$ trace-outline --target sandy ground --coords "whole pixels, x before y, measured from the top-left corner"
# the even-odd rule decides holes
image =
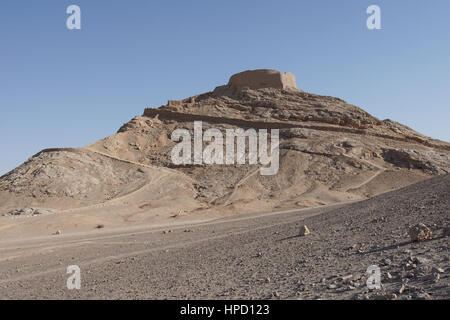
[[[0,245],[0,299],[7,299],[276,299],[448,299],[450,295],[449,284],[449,238],[441,236],[441,229],[450,223],[449,206],[450,174],[418,183],[405,188],[359,202],[265,214],[251,215],[190,224],[185,222],[167,227],[136,227],[111,230],[101,229],[88,232],[39,237],[19,240],[3,241]],[[411,243],[407,234],[408,226],[422,221],[434,231],[433,239],[424,242]],[[382,289],[370,291],[366,285],[366,270],[371,265],[378,265],[381,269]],[[68,290],[66,268],[70,265],[78,265],[81,270],[81,290]],[[311,234],[303,237],[298,235],[300,227],[305,224],[311,229]]]

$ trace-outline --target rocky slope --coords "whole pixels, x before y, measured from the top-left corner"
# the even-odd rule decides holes
[[[394,121],[377,119],[361,109],[337,98],[306,93],[296,88],[294,75],[283,75],[271,70],[260,70],[256,72],[245,72],[231,78],[229,83],[210,92],[177,101],[171,101],[157,109],[150,108],[121,127],[116,134],[80,149],[56,149],[43,151],[0,179],[0,213],[33,205],[58,210],[94,205],[108,206],[112,201],[128,197],[127,214],[138,214],[141,220],[163,213],[169,216],[180,214],[226,214],[314,206],[370,197],[438,175],[450,172],[450,144],[427,137]],[[263,176],[259,174],[259,165],[173,165],[170,155],[175,143],[169,138],[175,129],[186,129],[193,133],[193,121],[203,120],[203,129],[216,128],[222,131],[233,128],[280,129],[280,169],[275,176]],[[144,186],[150,184],[166,186],[164,196],[147,193]],[[167,196],[167,202],[160,201]]]

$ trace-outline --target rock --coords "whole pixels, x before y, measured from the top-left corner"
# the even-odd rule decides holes
[[[355,141],[349,140],[344,141],[342,142],[342,146],[345,148],[353,148],[357,146],[357,143]]]
[[[408,232],[412,242],[423,241],[431,238],[432,237],[432,233],[430,229],[424,224],[420,223],[416,225],[411,227]]]
[[[343,276],[342,276],[337,279],[342,282],[349,281],[353,278],[353,275],[351,274]]]
[[[397,295],[394,293],[387,293],[389,294],[384,294],[375,296],[375,299],[378,300],[393,300],[397,299]]]
[[[438,273],[433,273],[432,276],[432,281],[435,283],[439,282],[440,278],[440,274]]]
[[[50,214],[54,213],[54,210],[49,209],[33,208],[23,208],[21,209],[10,211],[3,216],[32,216],[46,214]]]
[[[450,236],[450,226],[446,226],[448,227],[444,227],[442,231],[442,236],[445,237],[446,237]]]
[[[414,299],[421,300],[429,300],[433,299],[431,297],[428,293],[419,293],[415,295],[414,294]]]
[[[426,258],[420,257],[415,257],[413,260],[414,263],[416,264],[425,265],[430,263],[430,260]]]
[[[61,235],[62,233],[62,231],[61,230],[57,230],[55,233],[55,235]]]
[[[433,273],[443,273],[446,271],[442,268],[438,267],[433,267],[432,270]]]
[[[370,300],[370,296],[368,294],[364,293],[365,294],[358,294],[355,298],[358,300]]]
[[[306,225],[303,225],[300,229],[299,235],[301,236],[305,236],[309,234],[310,234],[310,230],[309,229]]]
[[[381,262],[383,266],[387,266],[392,264],[392,262],[389,258],[385,258],[381,260]]]

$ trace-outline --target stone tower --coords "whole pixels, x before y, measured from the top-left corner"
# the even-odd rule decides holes
[[[235,74],[230,78],[228,85],[233,86],[240,91],[242,88],[247,87],[251,89],[269,88],[284,89],[292,88],[297,89],[295,76],[291,72],[282,73],[276,70],[264,69],[258,69],[256,70],[250,70]]]
[[[219,95],[224,94],[234,94],[239,93],[243,88],[256,89],[268,88],[297,90],[295,75],[289,72],[283,73],[276,70],[266,69],[258,69],[256,70],[248,70],[232,75],[227,85],[217,87],[214,91],[214,93]]]

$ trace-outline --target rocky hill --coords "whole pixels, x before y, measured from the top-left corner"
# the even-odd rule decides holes
[[[231,77],[230,82],[209,92],[177,101],[169,101],[164,107],[145,109],[143,115],[134,118],[120,128],[116,134],[79,149],[51,149],[42,151],[17,168],[0,178],[0,213],[32,206],[51,209],[61,213],[74,210],[95,215],[99,214],[104,221],[110,220],[109,212],[114,208],[115,220],[138,222],[169,217],[217,215],[313,206],[367,198],[438,175],[450,172],[450,144],[427,137],[395,121],[377,119],[360,108],[337,98],[312,94],[296,88],[295,77],[289,73],[283,74],[273,70],[245,71]],[[206,165],[175,165],[171,159],[171,151],[176,143],[170,139],[175,129],[186,129],[193,133],[195,121],[203,121],[203,129],[216,128],[222,131],[235,128],[279,129],[280,143],[280,161],[278,174],[265,176],[259,174],[260,164]]]

